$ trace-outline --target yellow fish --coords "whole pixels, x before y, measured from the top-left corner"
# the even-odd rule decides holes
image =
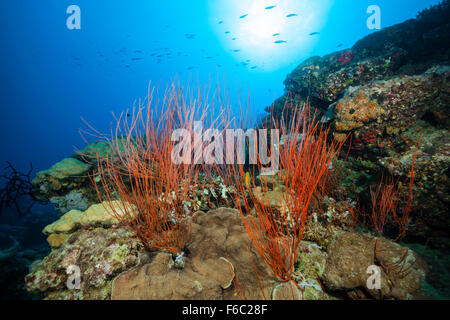
[[[250,174],[251,173],[247,172],[245,174],[245,185],[247,189],[249,189],[251,184],[251,181]]]

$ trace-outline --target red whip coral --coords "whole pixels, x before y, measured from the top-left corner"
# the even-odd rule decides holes
[[[339,61],[341,62],[341,65],[345,65],[346,64],[353,60],[354,56],[352,52],[348,51],[344,51],[346,52],[343,52],[338,60]]]
[[[414,169],[416,156],[423,136],[418,140],[419,141],[412,159],[412,164],[409,174],[410,178],[409,181],[407,198],[405,199],[406,203],[402,215],[399,211],[399,202],[401,199],[400,181],[395,181],[393,177],[389,175],[385,180],[383,176],[380,183],[375,189],[370,186],[370,191],[372,206],[372,211],[370,216],[374,228],[382,235],[385,224],[389,221],[389,214],[391,214],[399,229],[399,234],[395,241],[399,240],[405,236],[407,230],[409,218],[409,214],[411,210],[413,197],[413,186],[415,177],[415,173]]]
[[[130,228],[148,249],[162,249],[180,255],[190,235],[191,219],[195,210],[189,197],[196,192],[198,175],[202,167],[188,164],[177,164],[172,158],[172,151],[177,143],[171,137],[172,132],[180,127],[193,133],[195,119],[199,117],[202,122],[210,107],[215,103],[208,98],[208,88],[198,88],[198,96],[193,91],[174,82],[166,90],[161,99],[153,87],[149,92],[147,99],[147,106],[140,104],[127,118],[122,114],[116,121],[116,127],[111,133],[111,137],[102,136],[112,149],[105,157],[97,153],[98,167],[98,176],[92,179],[101,201],[105,200],[122,199],[122,206],[118,208],[108,206],[107,211]],[[137,216],[131,213],[138,211]]]
[[[309,103],[302,106],[285,105],[285,110],[291,110],[288,115],[289,123],[274,121],[274,127],[280,131],[285,140],[280,150],[280,162],[282,169],[279,175],[285,186],[285,190],[279,193],[270,201],[269,183],[263,178],[260,186],[256,187],[254,175],[245,171],[242,164],[228,167],[228,173],[226,178],[235,184],[237,191],[234,195],[233,199],[242,216],[246,230],[250,237],[255,250],[270,267],[275,275],[283,282],[291,282],[298,287],[292,278],[299,245],[306,227],[308,218],[316,205],[316,199],[323,190],[321,182],[326,176],[333,158],[338,154],[343,142],[327,141],[329,130],[317,121],[317,115],[309,116]],[[244,214],[253,211],[254,215],[247,219]],[[250,183],[245,183],[247,174],[251,176]],[[272,151],[279,146],[270,146]],[[257,166],[261,168],[261,162]]]

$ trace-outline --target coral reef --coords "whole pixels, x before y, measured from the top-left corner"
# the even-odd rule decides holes
[[[105,299],[110,297],[111,291],[111,282],[117,274],[134,266],[141,262],[139,253],[142,249],[141,243],[123,228],[104,229],[99,227],[93,229],[81,229],[72,233],[61,245],[58,249],[53,249],[51,253],[42,260],[35,263],[31,266],[31,272],[25,278],[27,289],[32,292],[39,292],[47,299],[62,299],[66,300],[81,299]],[[69,274],[68,269],[71,265],[79,267],[81,284],[80,289],[69,290],[67,284]]]
[[[87,174],[91,167],[90,165],[73,158],[67,158],[55,164],[47,170],[38,172],[32,182],[35,185],[39,185],[40,191],[45,193],[58,191],[63,188],[67,188],[75,186],[87,178]]]
[[[351,48],[306,60],[288,75],[285,81],[286,93],[265,110],[271,113],[258,126],[284,128],[279,147],[281,170],[277,175],[259,175],[258,169],[242,166],[216,173],[187,166],[182,170],[168,161],[171,147],[164,132],[173,129],[175,114],[182,118],[183,114],[173,109],[167,111],[169,121],[156,122],[165,129],[156,132],[140,112],[132,115],[133,122],[142,120],[146,138],[129,128],[106,141],[94,142],[76,154],[39,173],[33,181],[35,198],[51,201],[63,216],[43,229],[52,251],[46,258],[33,264],[26,280],[27,289],[48,299],[309,299],[416,299],[439,296],[430,290],[430,283],[446,296],[445,277],[440,278],[427,264],[435,264],[443,271],[431,250],[448,247],[450,225],[448,217],[449,189],[448,173],[450,147],[448,111],[450,103],[449,31],[448,2],[419,13],[417,18],[373,33],[358,42]],[[386,192],[396,207],[404,193],[411,196],[397,207],[406,209],[401,216],[403,240],[425,240],[431,251],[419,246],[424,259],[411,249],[414,245],[395,242],[387,238],[393,234],[388,223],[397,218],[388,204],[380,226],[365,225],[370,199],[375,214],[380,213],[378,196],[371,197],[370,187],[379,182],[387,173],[399,181],[393,193]],[[80,267],[81,288],[69,289],[67,285],[71,266]],[[368,267],[377,267],[380,273],[381,288],[370,289]],[[317,114],[304,103],[307,98],[323,114]],[[184,114],[186,123],[189,130],[192,119]],[[14,255],[14,250],[4,250],[5,255]],[[179,92],[172,88],[175,99]]]
[[[187,246],[187,255],[185,265],[182,270],[175,268],[172,254],[159,252],[154,256],[149,264],[139,266],[119,275],[114,281],[112,295],[112,299],[261,299],[317,299],[329,298],[317,282],[317,276],[323,271],[326,253],[320,251],[318,247],[308,242],[303,242],[300,249],[303,254],[299,254],[300,259],[298,264],[309,272],[305,274],[303,269],[297,268],[297,272],[303,274],[299,279],[300,286],[304,289],[304,294],[300,293],[293,297],[291,287],[287,284],[289,291],[284,293],[279,291],[282,284],[276,280],[269,268],[250,247],[251,243],[249,236],[246,232],[238,211],[233,209],[221,208],[207,213],[198,212],[193,229],[193,235]],[[294,285],[292,289],[297,290]]]
[[[107,229],[99,227],[80,228],[69,234],[67,238],[44,259],[33,264],[30,274],[25,278],[28,291],[42,294],[47,299],[242,299],[340,299],[345,292],[354,299],[355,292],[361,291],[367,279],[366,268],[374,263],[374,240],[380,241],[377,257],[386,265],[396,263],[404,254],[405,248],[383,238],[336,230],[332,232],[332,239],[325,247],[310,241],[300,241],[293,277],[298,287],[288,282],[283,283],[276,279],[269,267],[253,249],[239,212],[235,209],[221,208],[207,212],[196,212],[192,229],[192,236],[186,246],[183,266],[177,266],[175,254],[162,250],[146,252],[140,241],[123,228],[112,227]],[[392,291],[366,293],[366,297],[407,299],[421,297],[420,290],[427,268],[414,251],[408,251],[406,276],[397,280],[398,274],[383,275],[382,280],[390,279]],[[67,268],[71,265],[77,265],[81,271],[81,289],[68,289],[66,283],[69,278]],[[255,219],[249,215],[246,219]]]
[[[95,194],[92,189],[88,175],[92,169],[92,165],[74,158],[66,158],[55,164],[49,169],[38,172],[35,177],[31,182],[33,186],[32,194],[34,199],[41,201],[49,201],[55,204],[57,211],[58,209],[61,215],[74,208],[82,209],[91,204],[96,202]],[[91,195],[88,194],[91,190]]]
[[[286,93],[265,110],[272,114],[261,121],[260,127],[273,127],[272,118],[288,121],[284,109],[308,99],[312,106],[323,113],[322,121],[332,127],[331,131],[335,140],[342,141],[350,134],[347,143],[352,145],[344,163],[338,161],[342,168],[341,176],[342,186],[353,199],[359,198],[363,204],[369,200],[369,186],[378,183],[380,175],[390,172],[397,177],[408,178],[411,160],[418,142],[422,138],[416,161],[415,172],[414,198],[407,237],[425,242],[429,241],[429,246],[442,248],[447,246],[450,238],[448,213],[449,193],[448,167],[449,152],[449,120],[448,115],[450,103],[449,66],[450,37],[448,25],[448,1],[419,13],[418,17],[373,33],[360,40],[351,48],[332,53],[323,57],[312,57],[306,60],[288,75],[284,83]]]
[[[79,210],[83,211],[88,208],[88,204],[87,200],[83,197],[83,193],[77,190],[71,190],[67,195],[63,196],[57,196],[50,198],[50,202],[54,205],[56,210],[60,213],[63,214],[71,210]]]
[[[322,278],[326,286],[332,290],[345,290],[352,297],[361,296],[361,291],[376,299],[385,298],[407,299],[422,298],[421,288],[427,271],[427,267],[423,260],[414,251],[382,238],[376,238],[369,235],[350,233],[344,233],[329,247],[328,256]],[[367,285],[368,277],[367,268],[373,265],[378,266],[381,272],[380,276],[381,284],[380,288],[369,289]]]
[[[236,210],[220,208],[207,213],[201,212],[196,213],[195,222],[192,227],[192,236],[186,247],[185,267],[181,270],[174,267],[172,255],[164,253],[158,253],[149,265],[140,266],[121,275],[115,280],[112,295],[112,299],[238,299],[239,297],[233,283],[239,280],[243,291],[239,293],[249,299],[263,299],[257,277],[252,267],[252,258],[255,263],[257,272],[265,292],[266,296],[270,296],[270,290],[275,281],[270,271],[263,261],[257,259],[256,255],[249,252],[247,248],[250,244],[250,240],[245,230],[239,214]]]
[[[119,201],[114,201],[110,202],[105,202],[93,205],[83,212],[78,210],[72,210],[62,216],[61,218],[44,228],[43,233],[48,236],[48,242],[53,247],[59,247],[68,236],[79,228],[85,228],[101,227],[106,229],[119,224],[119,220],[113,216],[112,211],[114,209],[118,212],[124,212],[124,204]],[[135,210],[132,214],[136,214]]]

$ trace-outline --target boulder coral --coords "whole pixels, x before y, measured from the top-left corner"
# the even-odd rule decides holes
[[[269,268],[249,247],[251,243],[243,225],[239,212],[233,209],[220,208],[206,213],[197,211],[195,221],[192,226],[192,236],[186,247],[185,265],[183,269],[175,269],[171,253],[158,252],[148,264],[139,266],[120,275],[114,280],[111,299],[237,299],[241,298],[252,299],[261,299],[270,297],[276,281]]]
[[[361,298],[361,292],[366,293],[365,297],[371,297],[377,299],[387,299],[391,298],[406,299],[422,298],[421,289],[428,269],[423,260],[413,251],[383,238],[377,238],[366,234],[344,233],[329,248],[325,269],[322,278],[326,286],[332,290],[345,290],[350,297],[356,297],[357,291]],[[368,283],[371,273],[367,271],[370,266],[377,266],[380,271],[380,288],[369,289]]]
[[[57,247],[66,239],[68,235],[80,228],[94,228],[96,227],[109,228],[119,223],[118,219],[111,213],[112,208],[116,208],[115,212],[123,212],[123,203],[120,201],[113,201],[111,202],[104,202],[100,204],[95,204],[89,207],[86,211],[72,210],[65,214],[56,221],[44,228],[43,233],[48,236],[48,242],[53,247]],[[134,215],[138,212],[134,211]]]

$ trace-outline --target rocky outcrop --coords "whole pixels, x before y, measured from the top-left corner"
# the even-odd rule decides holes
[[[263,295],[260,287],[260,283],[266,297],[270,297],[273,286],[277,282],[270,269],[255,253],[248,249],[251,243],[237,210],[220,208],[207,213],[198,212],[195,222],[192,226],[191,238],[186,248],[184,269],[175,269],[172,255],[165,253],[158,253],[149,264],[140,266],[118,276],[114,281],[112,299],[237,299],[244,296],[248,299],[262,299]],[[241,290],[236,284],[240,282]],[[252,268],[254,262],[256,271]],[[259,283],[256,272],[260,279]]]
[[[36,197],[43,197],[44,194],[56,193],[64,189],[72,188],[83,184],[88,178],[87,174],[92,166],[88,164],[73,158],[67,158],[55,164],[50,168],[46,170],[38,172],[31,183],[40,190],[36,190]]]
[[[402,299],[412,299],[422,297],[421,290],[427,270],[427,266],[415,252],[398,244],[383,238],[378,238],[368,235],[353,233],[344,233],[329,247],[325,270],[322,277],[326,286],[333,290],[345,290],[351,298],[364,298],[387,299],[391,298]],[[373,271],[367,271],[372,265],[380,269],[380,284],[379,288],[368,286]]]
[[[271,269],[252,249],[251,240],[246,231],[239,212],[234,209],[221,208],[207,213],[198,212],[195,222],[192,227],[190,242],[186,245],[184,269],[176,268],[171,254],[160,252],[153,255],[150,263],[138,266],[118,276],[114,281],[112,293],[112,299],[214,299],[272,299],[281,300],[304,299],[330,299],[333,298],[323,291],[318,279],[322,274],[325,267],[326,253],[316,244],[308,242],[302,242],[299,248],[298,259],[293,277],[294,282],[282,283],[275,277]]]
[[[55,164],[49,169],[38,172],[32,182],[33,189],[32,196],[39,201],[43,202],[47,201],[53,203],[57,212],[62,215],[73,209],[82,210],[86,210],[89,205],[96,202],[96,193],[93,189],[90,180],[89,175],[95,167],[91,164],[74,158],[67,158]]]
[[[138,211],[129,211],[130,206],[126,206],[120,201],[105,202],[93,205],[83,212],[78,210],[71,210],[56,221],[44,228],[43,233],[49,237],[47,239],[51,247],[56,248],[60,246],[70,234],[80,228],[88,229],[91,228],[100,227],[106,229],[118,224],[119,222],[116,217],[116,215],[125,215],[128,217],[133,217]]]
[[[84,196],[82,191],[78,190],[71,190],[69,193],[63,196],[56,196],[49,198],[50,202],[54,205],[56,211],[60,213],[60,214],[64,214],[71,210],[79,210],[83,211],[87,209],[89,205],[87,200]]]
[[[425,124],[446,127],[450,125],[449,120],[442,112],[450,107],[450,67],[435,66],[423,74],[415,76],[400,76],[382,81],[375,81],[365,86],[359,87],[351,87],[343,98],[338,101],[335,108],[336,115],[334,137],[339,140],[343,140],[351,130],[355,135],[357,147],[363,147],[371,144],[379,148],[388,147],[399,143],[402,134],[421,119]]]
[[[56,211],[62,215],[73,209],[84,211],[91,205],[97,203],[97,193],[91,182],[91,177],[95,179],[98,165],[98,158],[102,159],[112,154],[110,145],[104,141],[97,141],[88,145],[74,154],[69,158],[65,158],[48,169],[38,172],[32,181],[33,189],[33,197],[42,201],[48,201],[54,204]],[[121,146],[120,140],[117,144]]]
[[[57,249],[53,249],[51,253],[42,260],[33,264],[30,272],[25,279],[26,286],[28,291],[42,293],[46,299],[58,299],[69,300],[78,299],[93,300],[106,299],[110,298],[112,281],[116,275],[138,264],[141,260],[142,244],[125,229],[119,228],[111,229],[95,228],[89,230],[81,229],[70,234],[66,240]],[[76,271],[79,270],[80,288],[71,288],[68,284],[71,275],[77,276]]]
[[[392,289],[376,292],[367,292],[368,297],[377,299],[388,298],[408,299],[417,297],[426,269],[419,257],[414,253],[386,239],[333,230],[316,231],[325,247],[311,241],[300,241],[291,282],[283,283],[277,279],[269,266],[255,251],[239,211],[227,207],[207,212],[196,212],[190,231],[190,238],[183,250],[182,264],[177,256],[162,250],[147,252],[139,240],[126,230],[115,225],[99,227],[97,222],[83,224],[82,228],[67,228],[72,222],[60,221],[46,228],[47,232],[53,231],[52,236],[66,235],[63,241],[44,259],[33,264],[25,280],[28,291],[41,293],[46,299],[96,299],[141,300],[148,299],[179,300],[192,299],[214,300],[229,299],[289,299],[324,300],[337,299],[344,291],[351,295],[362,290],[367,278],[366,265],[379,263],[386,268],[390,267],[398,273],[393,273],[388,269],[383,269],[386,281],[381,283]],[[80,288],[70,288],[74,268],[79,268]],[[376,261],[374,257],[375,239],[379,242]],[[252,216],[247,216],[247,222],[258,223]],[[55,233],[69,229],[72,233]],[[304,234],[310,239],[314,238],[310,228],[310,235]],[[330,242],[322,241],[333,234]],[[320,235],[324,231],[328,236]]]
[[[345,160],[341,184],[346,192],[365,201],[370,200],[369,186],[378,184],[381,175],[388,171],[402,181],[407,181],[411,169],[412,159],[420,140],[415,166],[414,203],[407,235],[413,239],[427,240],[431,246],[443,249],[450,238],[450,224],[447,211],[450,199],[449,162],[450,122],[448,116],[450,109],[450,62],[449,1],[444,2],[420,13],[415,18],[371,34],[357,42],[353,47],[321,57],[307,59],[288,75],[285,81],[286,94],[276,100],[272,106],[266,109],[276,119],[282,117],[282,110],[289,106],[291,99],[293,103],[305,101],[308,97],[312,106],[324,112],[322,120],[330,126],[333,137],[337,140],[351,142],[350,153],[341,155]],[[270,120],[268,116],[260,125],[270,127]],[[346,146],[341,150],[348,150]]]
[[[312,57],[306,60],[288,75],[284,83],[287,92],[300,96],[304,99],[310,98],[314,106],[321,108],[325,107],[341,98],[346,90],[351,86],[363,86],[373,81],[387,79],[400,75],[414,75],[421,74],[430,68],[438,64],[449,65],[450,39],[449,25],[450,11],[448,1],[440,7],[436,6],[429,11],[425,10],[418,14],[418,17],[373,33],[360,40],[351,48],[332,53],[323,57]],[[275,108],[281,108],[285,99],[281,98],[275,104]]]
[[[38,172],[36,176],[32,181],[33,189],[32,193],[34,198],[43,201],[50,201],[54,206],[56,211],[61,215],[65,214],[72,210],[84,211],[90,206],[98,202],[99,194],[103,194],[103,187],[98,172],[98,159],[104,159],[107,157],[117,157],[117,151],[112,152],[110,144],[105,141],[99,141],[91,143],[76,153],[71,158],[67,158],[57,163],[47,170]],[[198,175],[196,183],[200,186],[192,196],[187,205],[195,211],[200,210],[206,211],[224,206],[230,208],[233,204],[233,200],[228,194],[228,190],[220,176],[209,176],[202,173]],[[123,151],[123,145],[122,140],[114,140],[115,146],[119,151]],[[98,189],[97,191],[91,178],[98,182]]]

